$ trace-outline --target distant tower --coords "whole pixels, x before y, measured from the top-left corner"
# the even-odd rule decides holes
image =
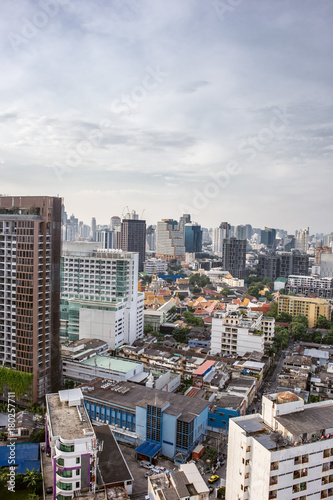
[[[137,252],[139,255],[139,272],[143,271],[144,267],[146,244],[146,220],[139,220],[137,215],[135,211],[131,211],[133,212],[127,214],[121,223],[121,227],[120,236],[119,246],[122,250],[132,252]]]
[[[96,241],[96,219],[97,218],[93,217],[91,223],[91,233],[92,241]]]

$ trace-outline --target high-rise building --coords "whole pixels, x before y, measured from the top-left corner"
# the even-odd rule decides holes
[[[107,228],[103,228],[105,229],[97,229],[96,232],[96,241],[102,243],[102,248],[105,249],[111,249],[115,248],[114,233],[115,232]]]
[[[230,224],[226,222],[222,222],[219,226],[219,227],[214,229],[213,234],[213,243],[212,241],[213,246],[212,249],[215,255],[222,257],[223,249],[223,240],[230,237]]]
[[[296,249],[303,253],[307,253],[308,248],[309,236],[309,227],[303,229],[301,229],[297,231],[296,238]]]
[[[273,252],[266,254],[259,254],[258,259],[258,276],[263,277],[267,277],[273,281],[280,277],[287,277],[292,274],[295,275],[308,275],[309,261],[309,255],[301,253],[297,250],[292,250],[294,251],[278,253]]]
[[[321,257],[320,272],[320,276],[323,277],[333,277],[333,254],[322,254]]]
[[[274,253],[270,254],[259,254],[258,259],[258,269],[257,273],[260,277],[264,278],[268,277],[271,281],[275,281],[276,278],[280,276],[280,256]]]
[[[193,223],[186,223],[185,226],[185,252],[190,253],[197,253],[202,251],[202,231],[200,225]]]
[[[295,248],[296,244],[295,236],[293,235],[287,235],[283,240],[283,249],[288,252]]]
[[[185,259],[185,249],[184,226],[183,221],[178,222],[172,219],[165,219],[157,223],[156,238],[156,257],[164,259],[168,261],[175,259],[182,261]]]
[[[332,248],[325,246],[319,246],[321,247],[316,247],[315,252],[315,265],[320,265],[321,263],[321,255],[324,254],[332,254]]]
[[[118,226],[120,226],[121,222],[121,220],[119,216],[112,216],[110,220],[110,229],[113,230]]]
[[[239,278],[243,278],[245,276],[246,254],[246,240],[238,240],[235,238],[223,239],[222,261],[223,265],[223,269],[229,271],[233,277]]]
[[[138,220],[138,215],[133,211],[129,214],[127,214],[121,223],[120,240],[119,248],[127,252],[137,252],[139,255],[139,264],[138,271],[142,273],[144,265],[146,248],[146,220]]]
[[[61,208],[62,202],[60,198],[37,196],[0,197],[0,363],[17,371],[32,375],[32,394],[34,403],[40,401],[51,388],[56,388],[60,381],[59,324],[61,228]]]
[[[63,244],[61,291],[61,336],[73,341],[82,338],[98,338],[108,343],[113,350],[125,343],[131,344],[143,334],[143,321],[144,295],[138,292],[138,254],[116,250],[106,250],[96,249],[97,244],[83,242]]]
[[[252,227],[250,224],[246,224],[246,239],[249,239],[250,240],[252,236],[253,232]]]
[[[229,419],[229,430],[226,487],[226,500],[267,499],[287,500],[291,499],[300,500],[329,498],[333,496],[333,436],[332,432],[333,412],[333,401],[327,401],[320,403],[305,404],[302,398],[291,392],[283,392],[263,396],[262,405],[262,414],[254,414]]]
[[[96,241],[96,229],[97,231],[96,219],[97,218],[93,217],[91,223],[91,237],[92,241]]]
[[[147,227],[146,233],[146,237],[147,251],[151,252],[155,252],[156,250],[156,226],[151,225]]]
[[[263,244],[268,247],[267,248],[271,249],[275,249],[276,245],[275,246],[276,234],[276,229],[267,227],[265,225],[264,230],[261,230],[261,244]]]
[[[235,235],[236,239],[243,240],[247,239],[247,233],[246,226],[242,225],[237,225],[235,228]]]

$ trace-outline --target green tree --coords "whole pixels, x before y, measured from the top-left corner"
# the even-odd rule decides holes
[[[272,299],[273,297],[271,292],[267,291],[265,293],[265,297],[266,297],[268,301],[272,301]]]
[[[35,469],[29,470],[27,469],[26,473],[24,475],[23,481],[26,485],[28,489],[29,490],[34,492],[35,493],[38,487],[40,487],[42,481],[42,477],[40,473],[38,473]]]
[[[331,327],[331,323],[325,316],[321,315],[318,318],[316,325],[317,328],[325,329],[329,329]]]
[[[296,322],[292,324],[292,334],[295,340],[303,340],[306,333],[307,328],[303,323],[299,322]]]
[[[282,313],[276,317],[277,322],[278,321],[290,323],[292,322],[292,316],[288,313],[284,312],[280,312]]]
[[[270,304],[270,309],[269,316],[276,318],[277,316],[278,307],[277,302],[276,303],[275,301]]]
[[[259,294],[260,288],[257,286],[252,286],[250,287],[249,287],[247,291],[248,295],[250,295],[257,298],[257,299],[259,298]]]
[[[307,327],[308,327],[308,320],[306,316],[302,315],[298,315],[294,317],[292,321],[292,324],[299,323],[301,323]]]
[[[36,443],[45,442],[45,428],[43,428],[38,431],[34,431],[30,436],[29,440],[32,442]]]

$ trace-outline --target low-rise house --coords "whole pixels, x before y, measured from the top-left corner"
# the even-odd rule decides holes
[[[169,474],[164,473],[148,477],[148,495],[154,500],[209,500],[209,489],[201,475],[195,464],[191,463],[189,464],[182,464],[179,469],[179,471]]]

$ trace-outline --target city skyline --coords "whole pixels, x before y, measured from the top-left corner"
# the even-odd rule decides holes
[[[270,3],[225,0],[170,2],[143,0],[137,3],[100,1],[97,6],[83,0],[79,5],[69,0],[51,0],[39,3],[23,0],[17,5],[4,1],[0,25],[2,77],[0,122],[2,135],[0,162],[3,194],[62,196],[65,200],[67,210],[86,222],[93,216],[103,224],[114,214],[120,215],[124,206],[130,205],[150,223],[168,217],[176,219],[183,213],[191,213],[193,219],[205,227],[216,227],[223,219],[239,224],[285,228],[290,232],[308,226],[315,232],[329,233],[332,229],[329,218],[331,203],[328,187],[332,182],[330,163],[332,152],[332,70],[329,64],[332,41],[331,23],[333,6],[322,1],[314,3],[301,1]]]

